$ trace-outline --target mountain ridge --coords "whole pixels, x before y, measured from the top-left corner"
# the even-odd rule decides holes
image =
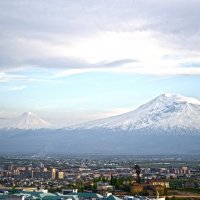
[[[200,101],[194,98],[188,97],[173,93],[164,93],[151,100],[144,104],[140,106],[136,109],[119,115],[114,116],[83,123],[71,126],[58,128],[68,130],[91,130],[96,129],[115,130],[119,130],[133,132],[139,130],[143,130],[147,131],[155,130],[155,132],[161,131],[190,132],[200,132]],[[8,129],[51,129],[59,129],[50,123],[31,112],[26,112],[18,117],[12,120],[0,120],[4,122],[1,124],[1,128]]]
[[[39,153],[43,152],[55,154],[59,153],[63,154],[102,154],[106,155],[110,154],[115,155],[139,155],[176,154],[196,154],[200,155],[200,127],[200,108],[199,101],[193,98],[184,97],[176,94],[162,94],[136,109],[127,113],[111,117],[82,124],[72,128],[50,129],[42,128],[44,129],[0,129],[0,139],[1,143],[0,148],[0,152]],[[27,115],[33,116],[29,112],[24,119],[27,119]]]
[[[136,109],[132,111],[123,114],[89,122],[83,123],[79,125],[68,127],[70,129],[93,129],[100,128],[107,129],[116,130],[122,129],[120,130],[130,131],[142,129],[160,129],[164,130],[175,129],[186,129],[191,131],[194,130],[200,130],[200,101],[194,98],[181,96],[182,95],[171,93],[165,93],[140,106]]]

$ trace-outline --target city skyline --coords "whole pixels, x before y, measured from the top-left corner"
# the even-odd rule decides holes
[[[118,0],[100,1],[78,1],[74,2],[68,1],[21,1],[0,1],[0,18],[1,30],[0,47],[0,118],[17,116],[24,112],[30,111],[56,123],[74,124],[124,113],[132,110],[163,93],[175,93],[200,99],[200,78],[200,49],[198,45],[200,41],[200,27],[198,23],[200,16],[199,11],[200,1],[189,1],[139,1],[127,0],[122,2]]]

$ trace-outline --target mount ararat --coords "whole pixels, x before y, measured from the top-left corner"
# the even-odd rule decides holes
[[[55,129],[53,125],[32,113],[26,113],[8,123],[0,129],[0,152],[9,153],[34,153],[38,154],[42,153],[87,154],[119,155],[164,154],[200,154],[200,101],[196,99],[175,94],[163,94],[134,110],[124,114],[67,127],[58,129]]]
[[[105,129],[116,130],[133,131],[143,129],[170,131],[177,130],[177,129],[189,131],[191,133],[200,130],[200,101],[196,99],[190,97],[186,97],[176,94],[163,94],[134,110],[130,112],[116,116],[98,120],[71,127],[73,129],[92,129],[103,128]]]
[[[124,114],[88,122],[72,126],[66,126],[65,130],[83,130],[104,129],[116,131],[119,130],[132,132],[143,129],[148,130],[153,130],[174,131],[178,130],[193,133],[200,131],[200,101],[196,99],[190,97],[186,97],[176,94],[171,94],[167,93],[159,96],[150,101],[134,110]],[[55,129],[56,126],[50,123],[33,113],[29,112],[26,112],[16,118],[11,120],[7,120],[6,123],[2,123],[1,128],[8,129],[27,129],[25,130],[34,129]]]

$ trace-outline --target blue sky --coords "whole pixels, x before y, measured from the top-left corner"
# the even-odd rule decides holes
[[[56,1],[43,1],[9,0],[0,2],[0,97],[0,117],[15,117],[26,111],[31,111],[46,119],[59,125],[63,124],[67,125],[115,115],[132,110],[151,99],[163,93],[175,93],[200,99],[200,45],[200,15],[199,11],[200,1],[171,0],[167,1],[151,0],[116,0],[100,1],[88,0],[66,1],[62,0]]]

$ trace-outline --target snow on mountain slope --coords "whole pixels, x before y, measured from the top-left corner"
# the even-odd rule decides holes
[[[29,112],[26,112],[22,114],[22,115],[7,123],[4,128],[11,129],[11,128],[24,129],[33,129],[48,128],[52,128],[53,126],[49,123],[33,113]]]
[[[96,128],[115,129],[129,130],[129,131],[141,129],[145,128],[152,129],[160,129],[164,130],[173,129],[183,129],[200,130],[200,101],[194,98],[186,97],[176,94],[163,94],[145,104],[141,106],[135,110],[127,113],[116,116],[103,119],[97,120],[72,127],[72,129],[92,129]]]

